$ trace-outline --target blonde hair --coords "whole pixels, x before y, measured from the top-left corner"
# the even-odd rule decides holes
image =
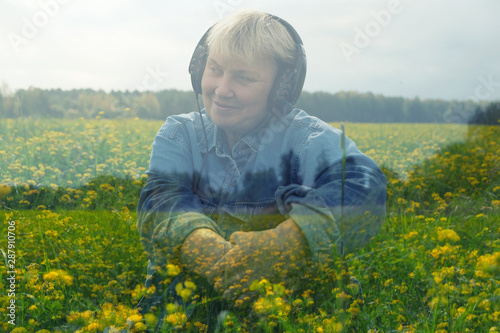
[[[270,57],[280,66],[294,64],[296,55],[296,46],[294,41],[287,29],[276,19],[266,13],[253,10],[240,10],[224,18],[216,23],[210,30],[207,37],[208,52],[236,62],[254,63],[259,57]]]

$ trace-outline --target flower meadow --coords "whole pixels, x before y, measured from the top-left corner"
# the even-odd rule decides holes
[[[473,126],[446,124],[347,124],[345,132],[362,150],[379,164],[386,175],[388,188],[387,218],[378,236],[362,249],[336,261],[338,269],[305,276],[306,287],[294,290],[265,280],[255,281],[250,286],[251,298],[235,301],[218,319],[217,331],[225,332],[500,332],[500,126]],[[102,332],[107,326],[111,331],[146,332],[155,328],[159,320],[158,311],[142,315],[134,308],[142,296],[154,293],[154,288],[145,289],[147,258],[141,245],[135,223],[138,194],[145,182],[152,141],[162,122],[133,119],[110,120],[97,118],[90,120],[66,120],[2,119],[0,129],[0,248],[3,257],[0,264],[0,332]],[[189,310],[181,303],[164,303],[163,332],[207,332],[206,318],[188,316]],[[209,297],[199,295],[200,286],[189,281],[175,287],[182,298],[202,306],[211,302]],[[179,273],[180,267],[169,265],[166,271],[167,282]],[[9,308],[15,300],[15,327]],[[361,282],[362,296],[358,284],[352,283],[351,275]],[[12,271],[15,275],[14,293],[8,291],[12,289]]]

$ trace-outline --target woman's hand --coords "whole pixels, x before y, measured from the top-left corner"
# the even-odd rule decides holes
[[[198,275],[207,278],[208,273],[217,262],[221,260],[224,256],[233,246],[232,244],[228,242],[220,235],[208,228],[199,228],[190,233],[183,243],[180,254],[180,260],[182,265],[185,269]]]
[[[249,288],[253,281],[264,279],[277,283],[295,277],[306,265],[306,260],[308,256],[308,246],[305,237],[295,223],[290,219],[273,229],[254,232],[236,232],[231,235],[230,241],[233,246],[213,267],[207,275],[208,280],[212,283],[217,291],[223,293],[223,297],[227,299],[233,299],[249,293]]]

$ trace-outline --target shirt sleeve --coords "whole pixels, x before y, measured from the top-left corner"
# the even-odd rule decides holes
[[[297,161],[299,177],[305,181],[280,187],[275,194],[278,207],[282,214],[291,218],[299,227],[306,237],[314,260],[320,263],[330,259],[334,259],[336,255],[350,253],[360,248],[378,234],[385,217],[386,185],[385,176],[377,165],[369,157],[359,152],[351,140],[346,159],[344,187],[342,184],[342,157],[338,144],[333,143],[324,148],[324,141],[319,145],[312,143],[305,144],[304,152],[297,154]]]
[[[193,190],[197,175],[195,174],[190,146],[184,136],[180,132],[183,125],[167,120],[154,140],[147,181],[140,194],[138,209],[137,226],[143,246],[152,264],[158,268],[170,263],[179,264],[180,247],[187,236],[197,228],[208,228],[220,234],[220,230],[213,220],[204,214],[202,204],[199,198]]]

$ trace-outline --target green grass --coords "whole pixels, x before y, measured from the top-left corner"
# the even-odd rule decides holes
[[[347,124],[347,134],[382,166],[388,181],[387,218],[379,235],[363,249],[346,257],[349,273],[361,281],[365,300],[357,300],[342,292],[333,280],[343,276],[340,269],[311,276],[300,292],[291,292],[267,282],[256,286],[256,298],[240,307],[233,307],[225,319],[222,332],[260,331],[321,332],[493,332],[499,331],[500,313],[500,134],[498,127],[461,127],[457,136],[456,126]],[[160,123],[145,122],[118,124],[94,121],[76,123],[24,123],[29,139],[15,122],[1,123],[0,128],[9,131],[0,137],[1,177],[13,190],[0,199],[0,247],[5,254],[1,264],[0,325],[2,330],[11,330],[5,310],[10,299],[7,294],[7,233],[10,221],[15,221],[17,326],[34,333],[42,329],[61,332],[90,331],[109,325],[127,327],[127,319],[134,321],[134,306],[143,294],[147,260],[135,226],[138,193],[146,179],[140,175],[147,167],[150,143]],[[177,308],[167,319],[164,330],[168,331],[183,314],[183,308]],[[203,323],[208,318],[192,318],[189,322],[191,331],[203,331]],[[81,177],[65,170],[65,153],[77,162],[66,165],[80,172]],[[407,135],[406,141],[386,141],[395,132]],[[70,151],[85,140],[90,141],[77,152]],[[54,153],[48,157],[37,151],[37,147]],[[409,141],[412,136],[418,135],[419,145]],[[155,319],[149,316],[145,321],[151,326]],[[344,282],[345,289],[355,289]]]

